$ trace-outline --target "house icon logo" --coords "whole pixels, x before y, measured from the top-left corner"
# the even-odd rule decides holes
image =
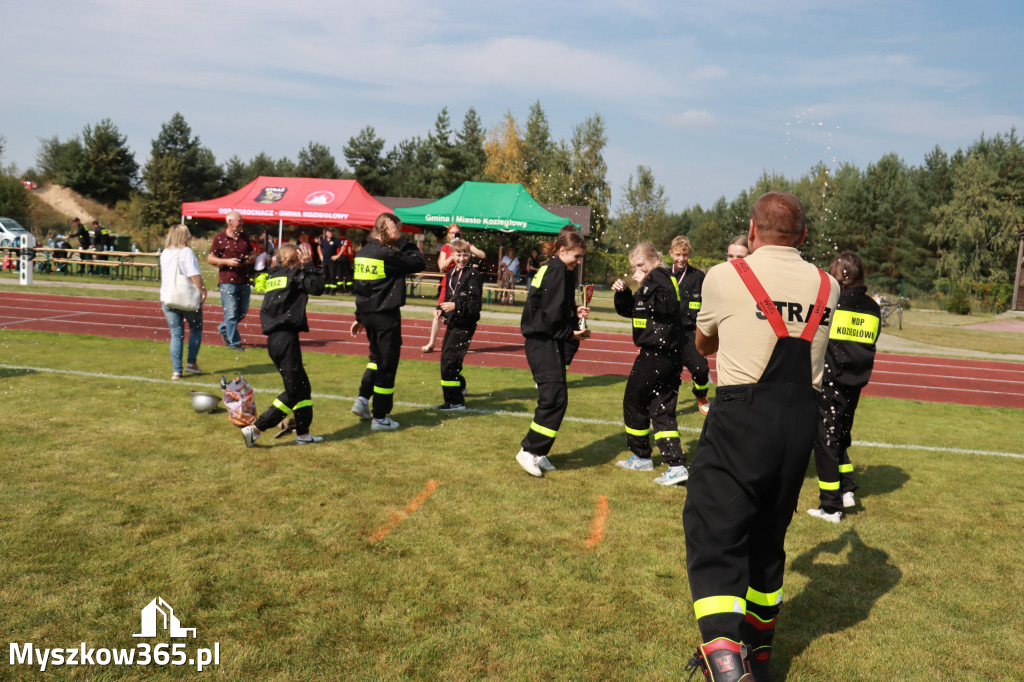
[[[133,634],[133,637],[156,637],[158,628],[167,631],[172,638],[187,638],[190,632],[192,638],[196,638],[196,628],[183,628],[178,618],[174,615],[173,608],[161,597],[157,597],[141,610],[141,633]]]

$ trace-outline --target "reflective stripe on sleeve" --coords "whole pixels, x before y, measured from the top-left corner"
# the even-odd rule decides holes
[[[293,415],[293,410],[287,406],[278,399],[275,399],[272,404],[276,408],[287,415]]]
[[[298,410],[302,408],[307,407],[312,408],[313,404],[311,399],[309,400],[304,400],[299,402],[294,406],[293,410]]]
[[[680,438],[680,433],[677,431],[662,431],[654,434],[654,438],[656,441],[658,440],[670,438]]]
[[[832,482],[822,481],[819,477],[818,481],[819,487],[822,490],[830,491],[839,490],[840,486],[840,482],[838,481]]]
[[[625,430],[627,434],[640,437],[646,436],[650,434],[651,430],[650,428],[642,429],[644,430],[635,429],[625,426]]]
[[[442,380],[441,383],[442,387],[459,387],[462,383],[458,380],[450,381]]]
[[[366,365],[366,369],[372,370],[375,371],[379,368],[378,367],[376,363],[371,362]]]
[[[395,392],[395,388],[386,388],[380,387],[375,385],[373,388],[374,392],[378,394],[389,395]]]
[[[545,264],[546,265],[541,266],[531,281],[530,286],[534,288],[539,288],[541,285],[544,276],[549,265]]]

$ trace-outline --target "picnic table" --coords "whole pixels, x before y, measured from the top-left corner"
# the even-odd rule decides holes
[[[97,272],[105,271],[110,279],[142,279],[159,280],[159,253],[106,251],[36,246],[34,264],[38,272],[58,272],[65,275],[82,274],[88,271]],[[0,247],[0,249],[11,252],[12,259],[18,255],[19,249],[15,247]]]

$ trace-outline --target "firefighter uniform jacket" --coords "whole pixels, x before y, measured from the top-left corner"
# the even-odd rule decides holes
[[[524,337],[533,338],[549,338],[560,342],[570,341],[578,326],[577,307],[575,300],[575,276],[558,257],[552,257],[541,267],[531,280],[521,319],[521,331]]]
[[[620,316],[632,318],[633,340],[638,347],[653,350],[676,352],[682,348],[683,338],[683,322],[680,305],[681,291],[677,289],[677,283],[666,268],[660,267],[652,269],[634,295],[628,287],[614,295],[615,310]]]
[[[321,295],[324,291],[324,280],[321,271],[310,263],[299,268],[275,267],[269,271],[260,316],[263,333],[268,335],[277,331],[307,332],[309,328],[306,316],[306,306],[309,295]]]
[[[682,315],[683,328],[688,331],[695,330],[697,316],[701,307],[701,291],[705,276],[704,272],[688,264],[682,272],[677,272],[675,266],[672,267],[672,276],[678,286],[679,304]]]
[[[454,310],[444,313],[445,323],[450,326],[466,327],[475,326],[480,317],[482,302],[482,285],[483,275],[477,267],[467,266],[461,270],[449,269],[444,285],[447,289],[444,300],[455,304]]]
[[[866,287],[853,287],[841,292],[831,325],[825,358],[824,386],[833,382],[838,385],[861,388],[868,383],[872,371],[880,325],[880,309],[877,303],[866,294]]]
[[[356,254],[354,268],[355,283],[353,289],[356,301],[356,316],[373,313],[396,313],[406,302],[405,275],[420,272],[425,268],[424,257],[415,244],[403,236],[398,239],[393,246],[387,246],[377,239],[370,239]]]

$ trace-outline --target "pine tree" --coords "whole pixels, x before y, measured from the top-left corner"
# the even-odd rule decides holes
[[[341,177],[342,172],[329,148],[322,144],[310,141],[306,147],[298,152],[295,172],[295,176],[300,177],[335,179]]]
[[[82,176],[73,188],[84,195],[109,206],[119,201],[128,199],[134,189],[139,171],[139,167],[132,152],[127,148],[127,138],[121,134],[108,117],[94,126],[86,125],[82,134]]]
[[[404,196],[396,193],[388,176],[388,162],[382,153],[385,144],[385,140],[376,136],[373,126],[366,126],[355,137],[351,137],[342,150],[348,164],[352,168],[356,180],[372,195],[381,195]]]

